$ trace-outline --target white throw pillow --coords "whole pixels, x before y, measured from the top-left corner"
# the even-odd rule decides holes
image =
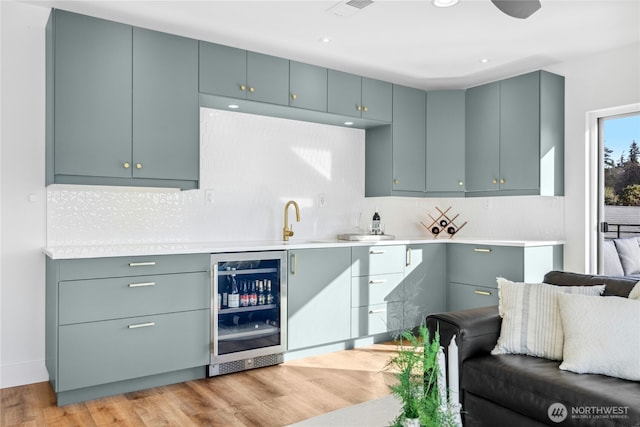
[[[638,282],[631,291],[628,297],[629,299],[640,300],[640,282]]]
[[[563,341],[564,337],[557,302],[557,294],[562,293],[571,293],[595,296],[600,295],[604,292],[605,285],[589,286],[557,286],[546,284],[533,284],[512,282],[503,278],[498,278],[499,296],[499,312],[502,319],[501,331],[496,345],[491,354],[522,354],[562,361]]]
[[[580,373],[601,374],[640,382],[640,301],[621,297],[590,298],[580,295],[559,295],[558,300],[565,337],[563,355],[564,359],[559,369]]]

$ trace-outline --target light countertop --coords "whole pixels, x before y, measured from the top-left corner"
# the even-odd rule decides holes
[[[349,246],[371,246],[421,244],[454,243],[522,247],[527,247],[561,245],[563,241],[511,240],[474,239],[435,239],[422,236],[415,237],[396,237],[396,239],[373,242],[351,241],[344,241],[330,238],[324,239],[300,239],[292,238],[289,242],[271,240],[267,241],[202,242],[180,242],[137,244],[62,246],[43,247],[43,253],[52,259],[74,259],[112,257],[207,253],[237,252],[321,248]]]

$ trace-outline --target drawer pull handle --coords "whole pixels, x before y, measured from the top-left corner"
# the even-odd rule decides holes
[[[493,294],[489,291],[474,290],[474,293],[480,295],[486,296],[490,296]]]
[[[129,263],[130,268],[131,267],[150,266],[155,266],[156,264],[157,263],[153,261],[150,261],[146,262],[133,262]]]
[[[370,284],[381,284],[386,282],[388,280],[384,279],[378,279],[374,280],[370,280],[369,283]]]
[[[474,252],[486,253],[490,253],[491,251],[491,249],[489,248],[474,248]]]
[[[368,314],[377,314],[386,312],[386,309],[380,309],[376,310],[369,310]]]
[[[411,255],[412,255],[411,248],[407,248],[406,255],[406,266],[410,266],[412,264],[412,260]]]
[[[154,286],[157,284],[154,282],[145,282],[143,283],[130,283],[128,286],[131,288],[144,287],[152,286]]]
[[[155,322],[149,322],[145,323],[129,325],[128,326],[129,329],[134,329],[138,328],[151,327],[155,326]]]
[[[369,254],[384,254],[385,252],[386,251],[380,250],[370,250]]]

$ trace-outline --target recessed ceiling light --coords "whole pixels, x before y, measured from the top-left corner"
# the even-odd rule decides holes
[[[343,125],[350,126],[351,126],[355,123],[351,121],[347,121],[343,123],[345,124]]]
[[[239,105],[235,104],[232,104],[228,105],[228,108],[233,109],[238,109],[239,107]]]
[[[327,44],[331,42],[333,40],[329,37],[324,36],[326,37],[322,37],[321,36],[320,41],[323,43]]]
[[[446,7],[450,7],[455,5],[460,1],[458,0],[433,0],[433,5],[437,7],[445,8]]]
[[[482,63],[487,63],[490,61],[486,58],[483,58],[479,61]]]

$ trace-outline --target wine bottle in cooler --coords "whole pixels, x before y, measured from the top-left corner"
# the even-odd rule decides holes
[[[232,268],[229,276],[231,279],[231,291],[228,297],[228,308],[238,308],[240,305],[240,293],[236,275],[234,272],[236,268]]]
[[[256,283],[257,282],[253,281],[251,283],[251,287],[249,295],[249,305],[252,306],[256,306],[258,303],[258,295],[256,289]]]
[[[221,308],[223,309],[228,308],[228,294],[230,290],[230,285],[231,279],[230,275],[226,275],[223,280],[218,280],[219,288],[219,292],[221,292],[222,296]],[[231,269],[230,267],[226,267],[226,271],[230,271]]]
[[[247,281],[243,281],[241,285],[240,298],[240,306],[243,307],[248,307],[249,305],[249,294]]]

